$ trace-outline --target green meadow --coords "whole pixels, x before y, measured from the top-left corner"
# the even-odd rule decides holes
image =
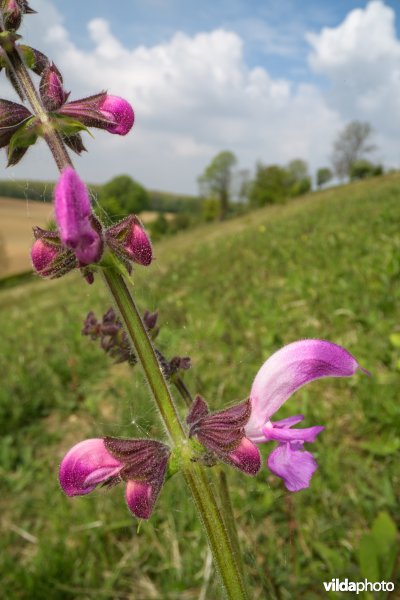
[[[252,599],[303,599],[347,597],[325,592],[323,582],[336,578],[357,581],[372,575],[395,582],[393,527],[400,524],[398,505],[400,486],[400,175],[391,175],[312,194],[286,204],[258,210],[222,224],[206,225],[160,242],[155,248],[156,259],[149,268],[136,268],[133,279],[140,308],[160,311],[161,331],[156,343],[169,358],[176,354],[192,356],[193,367],[185,379],[192,392],[201,393],[213,410],[247,397],[256,371],[270,354],[286,343],[306,337],[324,338],[345,346],[372,375],[315,381],[298,392],[280,409],[279,418],[303,412],[304,426],[325,425],[326,429],[310,447],[320,465],[309,489],[292,495],[265,466],[255,479],[226,468]],[[165,484],[151,521],[138,523],[125,507],[123,485],[79,498],[66,498],[59,489],[56,470],[64,453],[80,439],[104,436],[164,436],[141,369],[112,364],[95,343],[81,335],[82,321],[90,309],[101,315],[110,305],[100,278],[90,287],[76,274],[57,281],[36,281],[0,291],[0,394],[1,534],[0,565],[3,598],[20,599],[218,600],[219,587],[195,512],[179,473]],[[262,451],[265,457],[274,445],[270,442]]]

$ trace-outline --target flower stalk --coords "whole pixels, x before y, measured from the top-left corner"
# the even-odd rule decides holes
[[[173,449],[178,447],[182,458],[182,473],[193,497],[201,520],[203,524],[225,594],[231,600],[239,600],[248,598],[237,546],[232,540],[232,536],[223,517],[215,496],[203,468],[198,463],[194,462],[189,440],[182,425],[170,391],[159,363],[153,346],[142,320],[130,289],[123,275],[123,270],[114,260],[107,257],[102,270],[104,280],[116,307],[128,336],[143,368]],[[20,55],[15,46],[6,50],[12,72],[22,96],[27,99],[34,113],[41,123],[44,137],[60,171],[73,165],[60,134],[53,126]],[[190,395],[186,387],[178,385],[180,393],[189,401]],[[0,12],[0,32],[4,30]]]

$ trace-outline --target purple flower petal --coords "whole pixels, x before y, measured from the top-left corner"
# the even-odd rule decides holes
[[[102,249],[102,244],[99,234],[95,231],[90,222],[91,206],[88,192],[86,186],[78,176],[73,168],[67,167],[63,171],[57,183],[54,194],[55,202],[55,215],[63,244],[74,251],[79,261],[83,264],[89,264],[97,261],[100,257]]]
[[[98,484],[117,474],[123,465],[122,463],[109,454],[105,447],[103,439],[99,438],[83,440],[68,451],[61,463],[59,473],[59,478],[60,484],[67,496],[84,495],[90,493]]]
[[[228,455],[230,462],[240,470],[250,475],[256,475],[261,467],[261,457],[258,448],[250,441],[244,437],[238,447],[233,452]]]
[[[145,482],[129,480],[126,487],[126,499],[129,510],[138,518],[145,519],[149,519],[159,492],[160,488]]]
[[[302,443],[285,443],[279,445],[276,449],[272,451],[268,458],[267,464],[270,470],[276,475],[284,480],[285,485],[288,490],[294,492],[309,487],[310,481],[313,474],[318,467],[316,462],[311,453],[302,450]]]
[[[262,431],[265,436],[265,440],[268,441],[273,440],[281,442],[297,441],[308,442],[314,442],[317,435],[324,430],[324,426],[315,426],[308,428],[300,428],[296,429],[284,428],[279,428],[275,427],[275,423],[271,426],[262,427]]]
[[[303,421],[304,419],[304,415],[293,415],[295,416],[288,417],[284,419],[276,421],[274,421],[273,426],[277,428],[288,428],[293,426]]]
[[[105,128],[111,133],[121,135],[126,135],[132,127],[134,122],[134,112],[130,104],[125,100],[119,97],[110,95],[106,95],[100,107],[101,112],[110,120],[110,124]]]
[[[251,389],[250,396],[253,411],[245,428],[246,436],[253,441],[259,441],[260,431],[269,419],[293,393],[305,384],[313,380],[324,377],[348,377],[352,375],[360,368],[355,358],[342,347],[324,340],[306,339],[289,344],[273,354],[263,365],[256,376]]]

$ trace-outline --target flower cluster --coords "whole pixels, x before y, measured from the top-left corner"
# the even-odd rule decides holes
[[[58,228],[57,232],[46,231],[37,227],[34,230],[35,242],[31,251],[32,264],[36,272],[43,277],[57,278],[75,268],[82,268],[89,283],[93,280],[93,274],[88,265],[99,262],[106,246],[122,261],[130,273],[133,263],[148,266],[152,260],[152,248],[150,240],[138,218],[133,214],[119,223],[104,230],[100,222],[92,211],[89,193],[85,185],[72,167],[67,167],[63,171],[55,188],[54,195],[55,216]]]
[[[101,348],[118,363],[127,362],[131,365],[137,364],[137,358],[130,344],[128,337],[123,329],[121,321],[118,318],[113,308],[109,308],[107,312],[102,316],[102,321],[98,321],[93,311],[90,311],[85,319],[82,331],[82,335],[89,336],[91,340],[95,341],[99,340]],[[143,316],[143,321],[147,330],[154,340],[158,331],[156,328],[158,313],[146,311]]]
[[[196,437],[205,451],[203,463],[212,465],[219,459],[251,476],[256,475],[262,466],[258,445],[271,441],[277,441],[278,445],[270,454],[267,461],[269,469],[283,480],[287,489],[294,492],[308,487],[317,464],[311,453],[303,449],[304,444],[313,442],[324,427],[317,426],[301,429],[291,429],[303,420],[303,415],[297,415],[273,422],[269,419],[296,390],[312,380],[327,377],[351,377],[358,370],[364,371],[353,356],[342,347],[324,340],[306,339],[289,344],[272,355],[264,364],[255,377],[248,400],[224,410],[210,413],[206,402],[198,395],[194,401],[186,420],[189,427],[188,437]],[[60,471],[60,484],[68,495],[82,495],[90,492],[100,483],[110,484],[121,479],[128,480],[127,495],[128,506],[135,515],[148,518],[163,482],[169,455],[166,446],[152,440],[116,440],[112,437],[102,440],[86,440],[73,447],[62,461]],[[145,489],[149,499],[145,511],[138,512],[136,504],[132,504],[130,490],[135,490],[142,503]],[[127,461],[136,462],[135,452],[142,471],[126,468]],[[141,474],[145,471],[154,473],[154,479],[150,482]],[[144,450],[147,442],[151,448],[163,449],[156,452]],[[116,453],[119,444],[130,451]]]

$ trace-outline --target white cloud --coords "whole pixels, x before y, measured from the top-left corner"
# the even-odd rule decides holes
[[[103,181],[120,172],[127,172],[149,187],[177,191],[196,191],[196,179],[214,154],[223,149],[235,151],[242,167],[252,167],[257,159],[267,163],[284,162],[299,156],[309,161],[314,168],[328,161],[332,141],[343,122],[336,109],[329,106],[316,86],[294,84],[287,80],[272,78],[263,67],[250,68],[244,61],[242,39],[235,33],[221,29],[189,36],[178,32],[167,42],[156,46],[127,48],[113,35],[107,22],[101,19],[93,19],[87,26],[92,45],[89,49],[82,49],[72,42],[61,17],[48,0],[37,0],[37,7],[47,18],[30,17],[29,31],[31,43],[46,52],[62,70],[67,89],[72,89],[71,99],[106,89],[129,100],[135,108],[137,120],[132,135],[122,138],[95,131],[95,140],[85,137],[90,153],[75,162],[83,176],[92,181]],[[36,150],[14,171],[15,175],[42,177],[49,173],[43,150]]]
[[[396,35],[394,10],[379,0],[374,0],[363,9],[357,9],[350,12],[342,23],[337,28],[325,28],[318,34],[308,34],[307,38],[314,50],[310,56],[310,65],[317,72],[326,76],[330,82],[329,91],[326,95],[326,103],[348,120],[356,119],[369,121],[378,132],[382,157],[396,165],[399,159],[398,140],[400,133],[400,113],[399,109],[400,91],[400,43]]]

